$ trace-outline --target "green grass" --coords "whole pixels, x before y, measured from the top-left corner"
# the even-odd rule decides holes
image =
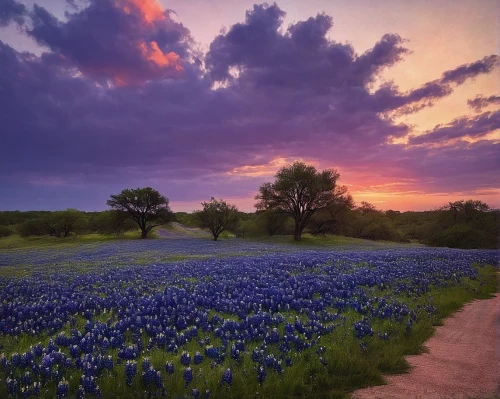
[[[18,234],[0,238],[0,250],[21,249],[40,249],[52,247],[61,248],[84,244],[91,244],[103,242],[140,239],[140,230],[125,233],[119,236],[115,235],[106,235],[94,233],[74,236],[63,238],[58,238],[46,235],[38,237],[37,236],[22,238]],[[156,238],[156,233],[153,231],[148,234],[148,239],[152,239]]]

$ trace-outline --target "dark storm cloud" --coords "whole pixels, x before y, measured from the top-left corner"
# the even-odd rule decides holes
[[[6,26],[10,23],[14,21],[20,24],[24,23],[24,18],[26,11],[26,7],[22,4],[14,0],[2,0],[0,3],[0,27]]]
[[[500,96],[498,95],[493,95],[488,97],[478,96],[476,98],[467,101],[468,105],[477,112],[479,112],[484,108],[490,105],[491,104],[500,104]]]
[[[351,45],[330,40],[327,35],[333,24],[331,17],[320,14],[282,29],[285,13],[276,5],[256,5],[246,15],[245,23],[236,24],[214,39],[205,58],[205,70],[195,58],[189,30],[150,3],[131,0],[91,0],[88,7],[68,15],[67,21],[59,21],[43,8],[36,5],[31,12],[30,35],[49,50],[41,56],[18,52],[0,41],[0,92],[2,139],[0,150],[0,179],[15,179],[38,185],[77,185],[87,182],[124,185],[175,180],[178,187],[186,187],[202,178],[201,188],[221,186],[229,181],[226,173],[242,166],[267,164],[279,157],[332,160],[340,167],[380,171],[385,176],[408,174],[446,183],[447,173],[456,168],[454,160],[463,158],[471,175],[484,173],[482,163],[469,161],[466,154],[493,160],[499,146],[473,145],[435,150],[423,146],[409,147],[388,144],[391,137],[404,137],[412,130],[385,114],[393,112],[413,112],[451,94],[456,86],[481,73],[489,73],[498,61],[492,57],[445,72],[441,78],[404,93],[390,83],[371,93],[369,87],[383,69],[391,67],[408,53],[402,38],[395,34],[386,34],[370,49],[358,56]],[[440,138],[481,137],[498,124],[497,113],[485,113],[477,117],[456,121],[427,133],[429,137]],[[161,58],[171,52],[178,56],[182,71],[175,69]],[[197,198],[200,191],[184,188],[191,198]],[[485,176],[467,181],[470,187]]]

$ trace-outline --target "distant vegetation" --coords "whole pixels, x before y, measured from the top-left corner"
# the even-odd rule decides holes
[[[0,237],[7,237],[15,234],[26,237],[49,235],[58,238],[70,237],[89,233],[123,236],[128,232],[137,231],[141,238],[147,238],[151,229],[176,221],[186,226],[208,229],[216,241],[222,232],[242,238],[255,238],[282,235],[293,236],[296,241],[300,240],[303,232],[316,236],[336,235],[355,238],[401,242],[416,242],[432,246],[456,248],[500,248],[500,210],[492,209],[482,201],[466,200],[450,202],[438,209],[424,212],[381,211],[371,204],[366,202],[356,205],[346,187],[337,185],[338,173],[333,170],[318,171],[313,167],[297,162],[281,169],[276,175],[276,181],[262,184],[256,197],[256,213],[239,212],[237,208],[221,199],[201,203],[203,209],[192,213],[181,212],[173,213],[169,208],[169,199],[150,187],[124,190],[119,194],[111,196],[107,203],[112,209],[101,212],[84,212],[73,209],[52,212],[44,211],[0,211]]]
[[[476,210],[469,213],[464,209],[455,210],[451,204],[467,203],[471,201],[458,201],[434,211],[417,212],[381,211],[365,202],[358,206],[351,204],[335,204],[316,213],[305,228],[305,232],[318,236],[329,235],[337,235],[356,238],[402,242],[418,242],[432,246],[456,248],[499,248],[500,226],[500,210]],[[138,239],[141,233],[136,223],[128,217],[126,213],[113,210],[98,212],[84,212],[72,210],[54,212],[40,211],[21,212],[17,211],[0,211],[0,238],[18,234],[24,237],[50,235],[62,237],[93,233],[121,236],[128,232],[137,231]],[[254,238],[294,234],[294,221],[291,217],[271,210],[252,213],[236,212],[226,229],[237,237],[246,238]],[[189,227],[203,227],[197,213],[178,212],[173,214],[174,220]],[[55,225],[48,223],[51,219]]]

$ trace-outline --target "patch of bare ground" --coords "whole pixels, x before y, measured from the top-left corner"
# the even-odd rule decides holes
[[[355,399],[385,399],[420,398],[431,399],[500,398],[500,293],[491,299],[476,300],[466,305],[459,311],[445,320],[443,326],[438,327],[434,336],[425,343],[429,353],[406,357],[412,368],[409,373],[386,376],[387,385],[356,390],[351,397]]]

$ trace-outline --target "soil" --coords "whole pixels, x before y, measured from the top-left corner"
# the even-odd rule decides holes
[[[425,343],[429,353],[406,357],[412,368],[409,373],[397,375],[386,376],[387,385],[361,389],[354,392],[352,397],[356,399],[383,399],[416,398],[434,399],[451,398],[455,399],[470,398],[500,398],[500,293],[491,299],[476,300],[466,305],[459,311],[444,321],[444,325],[437,328],[435,335]]]

